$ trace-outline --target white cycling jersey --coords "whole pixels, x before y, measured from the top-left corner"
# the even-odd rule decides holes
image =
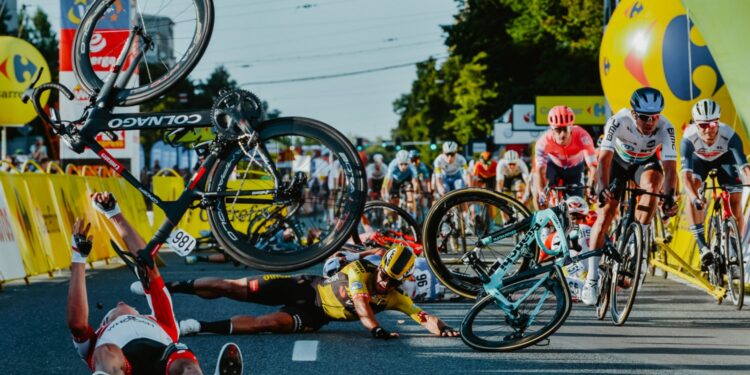
[[[368,179],[381,179],[385,178],[387,171],[387,165],[384,163],[379,164],[377,163],[372,163],[367,166],[366,170],[366,174]]]
[[[742,141],[732,128],[721,122],[719,125],[717,137],[712,145],[708,145],[700,138],[699,131],[696,125],[694,124],[685,129],[681,143],[682,169],[684,170],[690,163],[685,159],[690,158],[698,158],[707,161],[713,161],[721,157],[728,152],[734,154],[736,165],[741,166],[748,164],[743,152]]]
[[[128,315],[123,315],[118,317],[104,328],[96,342],[96,348],[106,344],[113,344],[122,349],[130,341],[137,339],[149,339],[167,345],[171,344],[173,341],[159,323],[152,318],[144,316]]]
[[[498,180],[504,180],[506,177],[511,178],[516,177],[520,175],[523,179],[528,182],[530,177],[529,169],[524,161],[518,160],[514,162],[516,164],[516,168],[512,170],[508,167],[508,163],[506,159],[501,159],[497,164],[496,171],[496,175]]]
[[[465,158],[461,154],[456,154],[453,163],[449,163],[445,154],[440,154],[434,161],[434,175],[454,175],[457,173],[465,173],[467,169],[467,163]]]
[[[652,135],[643,135],[637,128],[635,120],[630,109],[624,107],[607,121],[604,131],[605,136],[600,147],[603,150],[613,151],[621,159],[629,164],[638,164],[652,157],[656,152],[658,147],[661,146],[661,161],[673,161],[677,160],[675,130],[671,123],[662,115],[659,119]]]

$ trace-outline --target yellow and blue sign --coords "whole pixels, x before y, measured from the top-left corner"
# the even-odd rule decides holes
[[[537,125],[548,125],[547,115],[551,108],[558,105],[565,105],[571,108],[575,114],[575,123],[579,125],[604,125],[608,119],[606,107],[606,100],[604,96],[536,96],[536,121]]]
[[[605,95],[614,112],[629,105],[629,97],[635,89],[646,86],[655,87],[665,95],[665,106],[664,115],[673,123],[679,134],[690,119],[692,105],[700,99],[711,98],[719,102],[722,108],[722,121],[735,127],[736,131],[743,128],[735,116],[736,112],[727,88],[708,47],[679,0],[622,0],[615,10],[603,36],[599,57],[600,77]]]
[[[130,25],[129,14],[130,4],[130,0],[117,0],[97,23],[97,29],[128,29]],[[61,29],[76,29],[79,25],[88,7],[95,2],[93,0],[61,0]]]
[[[40,69],[44,68],[40,83],[50,82],[51,78],[48,64],[40,52],[31,44],[21,39],[7,36],[0,36],[0,109],[0,126],[22,126],[34,119],[36,115],[32,105],[22,103],[21,96],[36,76]],[[42,97],[42,105],[46,104],[49,94],[45,93]]]

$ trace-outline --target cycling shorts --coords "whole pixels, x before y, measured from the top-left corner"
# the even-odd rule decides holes
[[[384,180],[383,178],[370,178],[370,179],[372,186],[372,190],[378,192],[382,189],[382,187]]]
[[[720,157],[712,161],[707,161],[698,157],[694,157],[692,161],[693,165],[692,172],[699,180],[704,180],[708,177],[708,173],[713,169],[717,169],[717,179],[720,185],[725,185],[742,184],[736,167],[734,158],[729,151]],[[741,192],[743,187],[734,187],[727,190],[731,193]]]
[[[389,193],[391,197],[398,197],[400,194],[401,189],[414,191],[414,188],[410,180],[401,181],[393,180],[390,188]]]
[[[509,192],[513,190],[516,190],[517,186],[521,183],[525,183],[521,174],[515,176],[509,177],[506,176],[503,183],[503,191],[507,191]]]
[[[293,276],[271,274],[255,276],[246,278],[247,282],[247,302],[273,306],[282,305],[280,311],[291,315],[294,322],[293,332],[313,332],[318,330],[330,320],[325,314],[320,302],[317,291],[317,285],[324,280],[322,277],[305,275]]]
[[[647,171],[653,170],[663,174],[663,170],[659,159],[654,155],[640,163],[634,164],[629,164],[623,160],[617,155],[616,153],[610,166],[610,185],[614,179],[615,181],[615,185],[613,190],[611,190],[612,194],[619,201],[621,201],[627,184],[629,181],[633,181],[637,184],[639,184],[642,174]]]
[[[460,171],[451,175],[443,174],[442,179],[443,185],[447,193],[456,190],[461,189],[465,187],[465,182],[463,178],[463,173]]]
[[[138,338],[130,341],[125,345],[121,349],[130,366],[133,374],[146,374],[163,375],[166,371],[166,358],[162,358],[167,346],[160,342],[146,338]]]
[[[485,177],[481,177],[477,176],[478,182],[486,189],[493,190],[493,192],[496,188],[496,176]]]
[[[546,174],[547,182],[549,186],[568,186],[577,184],[581,186],[580,188],[566,191],[566,196],[576,195],[582,197],[584,196],[583,182],[584,172],[584,163],[583,161],[569,168],[563,168],[553,163],[547,163]]]

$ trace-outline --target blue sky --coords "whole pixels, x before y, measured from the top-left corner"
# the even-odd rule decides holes
[[[216,20],[210,46],[191,77],[203,79],[217,66],[224,64],[239,83],[269,81],[331,75],[373,69],[422,61],[430,56],[441,57],[447,54],[441,25],[451,24],[457,6],[453,0],[215,0]],[[328,123],[350,136],[387,137],[399,118],[393,113],[392,102],[402,94],[408,92],[416,75],[414,65],[346,77],[298,82],[243,86],[288,115],[312,117]],[[59,2],[54,0],[19,0],[24,4],[40,6],[50,15],[53,26],[59,27]]]

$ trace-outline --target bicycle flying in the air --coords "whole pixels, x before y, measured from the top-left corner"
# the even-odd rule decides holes
[[[128,38],[120,44],[105,46],[117,49],[119,56],[106,77],[100,79],[92,65],[98,58],[90,45],[108,31],[99,26],[119,4],[114,0],[96,0],[87,10],[76,33],[73,51],[73,69],[78,80],[92,98],[78,120],[62,120],[53,108],[49,116],[41,105],[40,96],[54,89],[72,100],[75,95],[66,87],[57,83],[45,83],[35,88],[38,77],[24,95],[24,101],[31,100],[37,113],[72,150],[80,154],[89,148],[166,214],[166,219],[139,255],[145,265],[150,265],[162,244],[166,242],[187,210],[198,206],[206,209],[213,233],[224,250],[237,260],[249,266],[268,271],[290,271],[308,266],[325,258],[345,241],[356,224],[364,207],[366,187],[362,162],[346,137],[325,123],[303,117],[287,117],[263,121],[262,103],[255,95],[243,90],[228,91],[217,97],[212,109],[181,112],[113,114],[114,107],[135,105],[157,98],[187,75],[198,62],[206,48],[213,26],[213,5],[211,0],[195,0],[165,7],[164,2],[137,2],[134,8],[136,25],[131,28]],[[116,139],[115,131],[140,130],[149,131],[175,129],[177,134],[191,128],[211,126],[217,131],[216,139],[195,146],[204,159],[177,201],[164,201],[150,191],[94,139],[97,134],[104,133]],[[301,159],[311,152],[330,152],[332,161],[341,166],[344,188],[329,196],[325,210],[330,213],[302,210],[310,176],[310,171],[276,167],[279,152],[295,147]],[[173,50],[177,54],[164,58],[159,50],[158,16],[164,16],[175,24],[175,36]],[[160,62],[155,65],[146,63],[146,54],[154,54]],[[141,79],[132,79],[137,71]]]

